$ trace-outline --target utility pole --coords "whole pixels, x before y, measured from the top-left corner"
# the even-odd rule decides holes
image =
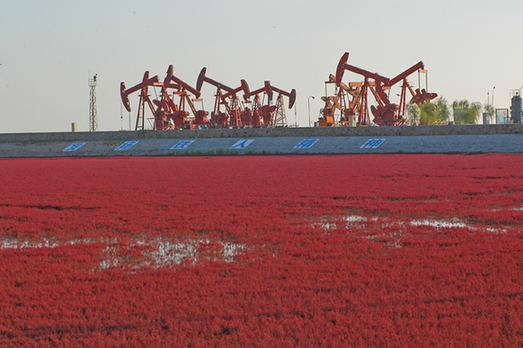
[[[310,98],[315,99],[315,97],[311,95],[311,96],[308,97],[308,110],[309,122],[308,127],[311,127],[310,111]],[[327,96],[327,93],[326,94]]]

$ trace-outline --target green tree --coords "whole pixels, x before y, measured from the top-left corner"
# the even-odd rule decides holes
[[[437,125],[445,123],[449,117],[449,110],[446,99],[441,97],[432,102],[427,100],[422,104],[409,104],[405,107],[408,115],[409,123],[412,125]]]
[[[488,104],[485,104],[483,108],[484,112],[487,113],[487,116],[489,120],[490,123],[495,122],[495,117],[496,113],[495,109],[492,105]]]
[[[455,124],[476,124],[481,112],[482,108],[482,104],[478,102],[474,102],[470,103],[468,100],[463,100],[459,101],[455,100],[452,105],[454,116],[454,120]]]

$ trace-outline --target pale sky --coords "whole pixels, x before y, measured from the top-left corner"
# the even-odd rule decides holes
[[[312,121],[317,119],[329,74],[334,74],[343,52],[350,52],[349,64],[392,78],[421,60],[429,72],[429,91],[437,93],[449,102],[464,99],[485,104],[494,87],[494,107],[505,108],[510,106],[510,91],[523,87],[523,51],[521,41],[523,17],[523,0],[368,0],[276,1],[222,0],[162,1],[0,0],[0,133],[70,131],[72,122],[78,123],[78,131],[87,131],[89,118],[89,77],[98,73],[98,85],[96,89],[99,131],[116,131],[122,129],[120,81],[130,87],[140,82],[146,70],[162,79],[171,63],[175,69],[174,75],[195,87],[200,69],[207,66],[207,76],[235,89],[244,78],[252,90],[261,88],[265,80],[283,90],[297,89],[296,109],[287,110],[288,123],[294,123],[296,114],[300,126],[308,125],[308,96],[315,96],[310,101]],[[204,108],[210,112],[214,102],[214,87],[203,84]],[[138,96],[131,95],[132,121],[134,130]],[[343,82],[362,81],[361,76],[346,71]],[[129,129],[128,113],[124,110],[123,129]],[[409,79],[417,87],[417,73]],[[390,97],[397,104],[400,98]]]

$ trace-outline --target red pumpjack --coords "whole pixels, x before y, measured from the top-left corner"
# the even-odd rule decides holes
[[[377,103],[377,106],[372,105],[370,109],[374,117],[373,122],[380,126],[393,126],[403,125],[408,122],[404,116],[406,100],[406,91],[408,90],[412,96],[411,103],[422,103],[426,100],[431,100],[437,97],[437,93],[429,93],[424,90],[418,90],[414,91],[407,80],[408,76],[417,71],[420,73],[426,72],[423,62],[419,62],[392,79],[383,76],[376,73],[372,73],[363,69],[347,64],[349,54],[347,51],[339,61],[336,72],[336,84],[340,87],[345,69],[363,76],[364,79],[359,96],[360,111],[357,124],[360,126],[370,125],[369,116],[367,110],[367,99],[368,91],[371,91]],[[402,80],[403,84],[401,88],[400,105],[395,104],[390,101],[386,91],[396,84]]]
[[[203,110],[203,104],[201,110],[197,110],[193,102],[201,102],[200,96],[200,92],[173,75],[173,66],[170,64],[163,82],[159,82],[158,75],[149,79],[149,71],[145,72],[142,82],[128,89],[125,86],[125,82],[121,82],[120,89],[122,102],[127,111],[131,111],[129,99],[130,94],[140,90],[140,98],[135,130],[145,129],[145,105],[147,104],[154,117],[153,129],[158,130],[181,129],[192,129],[208,124],[208,113]],[[160,88],[160,94],[156,99],[151,100],[148,93],[148,87]],[[189,112],[186,111],[186,105],[192,110],[193,117],[189,120]],[[174,101],[174,97],[178,97],[178,105]],[[195,99],[191,99],[191,95],[195,95]],[[174,90],[170,96],[169,92],[170,90]]]
[[[211,127],[218,128],[235,127],[243,127],[242,114],[244,110],[243,104],[236,94],[243,90],[245,96],[250,93],[249,87],[246,81],[242,79],[239,87],[234,89],[212,79],[206,76],[206,67],[203,67],[198,77],[196,86],[198,91],[201,91],[204,81],[216,87],[214,110],[211,114]],[[225,112],[221,111],[223,105],[225,108]]]

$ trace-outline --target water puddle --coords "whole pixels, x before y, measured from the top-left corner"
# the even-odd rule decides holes
[[[6,250],[13,249],[22,251],[31,249],[64,247],[72,245],[102,243],[107,245],[103,251],[103,259],[95,269],[95,271],[106,270],[112,267],[125,267],[136,269],[143,267],[162,268],[169,268],[180,264],[185,261],[195,264],[206,261],[214,261],[233,262],[235,256],[243,253],[246,249],[246,245],[242,244],[218,241],[213,241],[206,239],[189,239],[181,241],[175,241],[166,238],[162,238],[121,241],[117,239],[80,239],[63,242],[44,238],[40,241],[19,240],[14,238],[0,237],[0,250]]]

